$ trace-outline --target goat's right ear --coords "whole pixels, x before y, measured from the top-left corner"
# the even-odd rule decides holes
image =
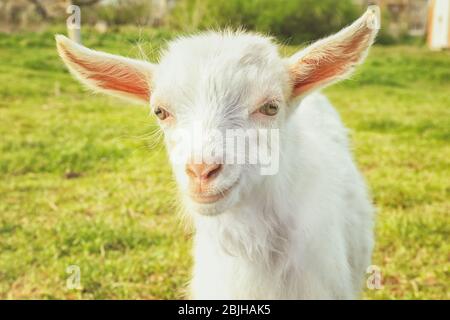
[[[151,91],[151,77],[154,66],[150,63],[92,50],[78,44],[62,35],[56,35],[57,51],[71,73],[85,85],[92,90],[109,94],[119,97],[133,100],[140,103],[149,103]]]

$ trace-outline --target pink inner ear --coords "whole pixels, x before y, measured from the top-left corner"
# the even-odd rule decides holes
[[[150,90],[148,82],[144,75],[130,66],[123,64],[119,61],[114,61],[114,64],[108,61],[104,61],[97,63],[93,63],[79,58],[67,50],[66,48],[62,47],[65,55],[69,60],[82,69],[80,70],[87,78],[95,81],[97,86],[103,89],[116,91],[128,94],[148,102],[150,98]]]
[[[326,48],[315,53],[308,53],[306,57],[298,61],[291,69],[291,78],[294,84],[293,96],[297,96],[313,88],[344,74],[359,61],[362,49],[362,45],[368,37],[368,33],[363,30],[357,33],[348,41],[346,41],[328,50]]]

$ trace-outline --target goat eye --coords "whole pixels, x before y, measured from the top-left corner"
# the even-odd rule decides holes
[[[272,102],[271,103],[267,103],[260,107],[259,112],[265,115],[269,116],[273,116],[277,114],[279,109],[278,105]]]
[[[164,120],[170,116],[170,113],[164,109],[160,107],[156,107],[158,108],[155,108],[154,113],[160,120]]]

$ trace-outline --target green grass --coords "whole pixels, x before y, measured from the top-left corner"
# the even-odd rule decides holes
[[[146,109],[105,97],[88,94],[69,75],[56,55],[52,32],[38,34],[0,35],[0,298],[68,298],[105,299],[182,298],[191,267],[191,239],[176,214],[176,189],[162,144],[151,139],[155,126]],[[370,186],[379,211],[376,230],[377,240],[373,263],[383,271],[383,290],[365,291],[365,298],[402,299],[449,299],[450,277],[449,271],[450,153],[450,54],[438,53],[417,47],[374,47],[367,62],[352,79],[326,90],[351,132],[356,158]],[[169,34],[156,31],[140,35],[132,28],[112,36],[90,34],[84,38],[86,45],[119,54],[138,56],[136,40],[151,41],[144,48],[152,58]],[[66,289],[66,267],[77,264],[81,269],[82,290]]]

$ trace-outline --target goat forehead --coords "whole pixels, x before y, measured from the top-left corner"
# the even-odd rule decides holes
[[[256,35],[240,34],[209,33],[193,37],[180,39],[169,45],[167,52],[163,55],[157,72],[155,76],[156,88],[165,91],[165,96],[169,96],[173,99],[180,98],[185,102],[191,100],[204,100],[191,102],[203,104],[210,104],[214,103],[224,104],[243,103],[242,99],[251,100],[259,99],[258,94],[275,95],[279,89],[276,82],[282,72],[283,64],[276,47],[270,40]]]
[[[180,38],[170,43],[167,51],[164,57],[172,60],[172,58],[178,59],[184,56],[199,57],[201,60],[219,56],[222,58],[239,58],[251,53],[256,59],[257,56],[270,58],[278,57],[277,47],[273,44],[269,38],[253,34],[234,32],[209,32],[195,36]]]

